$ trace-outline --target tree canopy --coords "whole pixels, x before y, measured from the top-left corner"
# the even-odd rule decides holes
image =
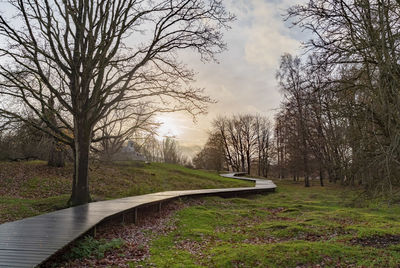
[[[0,38],[5,41],[0,44],[0,113],[2,117],[12,121],[23,121],[69,145],[73,149],[75,162],[71,203],[80,204],[90,201],[88,181],[88,159],[91,143],[110,138],[99,126],[99,122],[117,111],[125,111],[123,118],[151,115],[160,112],[184,110],[194,115],[204,111],[210,99],[201,90],[190,85],[194,78],[193,72],[179,60],[179,50],[191,49],[200,55],[203,60],[214,60],[214,55],[224,50],[226,46],[222,40],[222,31],[234,17],[227,12],[220,0],[161,0],[157,1],[139,0],[104,0],[100,1],[84,0],[73,1],[29,0],[7,1],[12,14],[10,17],[0,16]],[[31,117],[38,118],[41,124],[35,124]]]

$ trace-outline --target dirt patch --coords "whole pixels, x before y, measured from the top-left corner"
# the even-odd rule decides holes
[[[371,247],[380,248],[385,248],[392,245],[399,244],[400,244],[400,235],[386,235],[382,236],[375,236],[363,238],[355,238],[349,241],[353,245],[358,245]]]
[[[353,218],[345,217],[326,217],[327,222],[328,221],[337,223],[341,225],[342,226],[350,226],[362,222]]]
[[[269,212],[274,215],[275,215],[282,212],[286,210],[286,208],[282,207],[278,207],[276,208],[261,208],[259,209],[267,211]]]
[[[204,238],[200,241],[195,241],[188,239],[182,240],[184,241],[175,242],[175,248],[179,250],[184,250],[190,252],[191,254],[200,258],[203,256],[203,251],[211,242],[208,238]]]
[[[287,216],[282,216],[281,213],[291,212],[294,211],[299,211],[296,209],[290,209],[282,207],[279,207],[275,208],[260,208],[260,210],[266,211],[270,213],[269,219],[279,220],[288,221],[294,220],[294,218],[286,217]]]

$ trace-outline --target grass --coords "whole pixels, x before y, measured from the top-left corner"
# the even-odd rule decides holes
[[[224,199],[216,197],[205,198],[202,204],[189,207],[177,212],[175,218],[177,229],[153,241],[150,251],[152,256],[140,265],[160,267],[318,267],[397,267],[400,262],[400,208],[398,204],[390,207],[386,205],[366,200],[353,200],[360,192],[356,189],[344,189],[333,184],[323,188],[316,186],[309,188],[287,181],[277,181],[278,187],[277,193],[264,196],[260,195],[246,199],[242,198]]]
[[[124,263],[133,267],[140,265],[147,267],[358,267],[397,267],[400,262],[400,206],[363,198],[358,189],[343,188],[336,185],[329,185],[325,187],[315,186],[306,189],[301,184],[288,181],[276,181],[278,188],[276,193],[267,195],[258,195],[247,198],[229,198],[207,197],[177,212],[172,220],[176,227],[152,241],[150,249],[150,257],[139,263]],[[167,190],[250,186],[248,182],[223,178],[214,173],[188,169],[174,165],[153,163],[148,165],[136,162],[121,162],[104,165],[97,163],[90,165],[90,184],[92,195],[96,200],[102,200]],[[42,162],[35,161],[22,163],[0,163],[0,222],[3,222],[36,215],[65,207],[69,195],[72,169],[70,165],[64,168],[49,168]],[[68,258],[103,258],[109,251],[124,251],[126,242],[117,236],[113,239],[105,240],[89,238],[82,239],[69,253]]]
[[[91,163],[90,168],[90,191],[94,200],[105,200],[162,191],[208,188],[238,187],[251,186],[253,183],[220,177],[217,173],[207,172],[189,169],[178,165],[158,163],[145,164],[141,162],[119,162],[117,163]],[[15,220],[65,208],[70,193],[73,168],[70,164],[63,168],[48,167],[44,161],[31,161],[29,162],[0,162],[0,223]]]
[[[51,197],[34,199],[30,198],[20,198],[4,196],[0,197],[0,223],[33,216],[49,212],[67,207],[66,203],[69,197],[70,196],[65,194],[63,195]]]

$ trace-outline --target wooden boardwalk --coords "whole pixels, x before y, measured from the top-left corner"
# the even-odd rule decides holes
[[[106,201],[96,202],[57,211],[8,223],[0,224],[0,267],[34,267],[44,262],[60,250],[94,228],[101,223],[113,217],[128,215],[133,216],[136,220],[137,214],[137,208],[165,201],[182,197],[188,197],[214,195],[238,195],[267,192],[275,190],[276,186],[272,181],[252,178],[238,177],[234,173],[220,175],[226,177],[254,181],[255,187],[210,189],[175,191],[167,191]]]

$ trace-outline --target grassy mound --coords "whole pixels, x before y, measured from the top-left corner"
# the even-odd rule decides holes
[[[174,190],[252,186],[252,183],[224,178],[215,173],[194,170],[171,164],[157,163],[145,164],[141,162],[120,162],[116,163],[91,163],[90,168],[90,187],[93,200],[101,200],[112,199],[161,191]],[[60,209],[65,208],[71,189],[71,183],[73,171],[73,165],[68,165],[63,168],[48,167],[44,161],[31,161],[29,162],[0,162],[0,223],[14,220]]]

